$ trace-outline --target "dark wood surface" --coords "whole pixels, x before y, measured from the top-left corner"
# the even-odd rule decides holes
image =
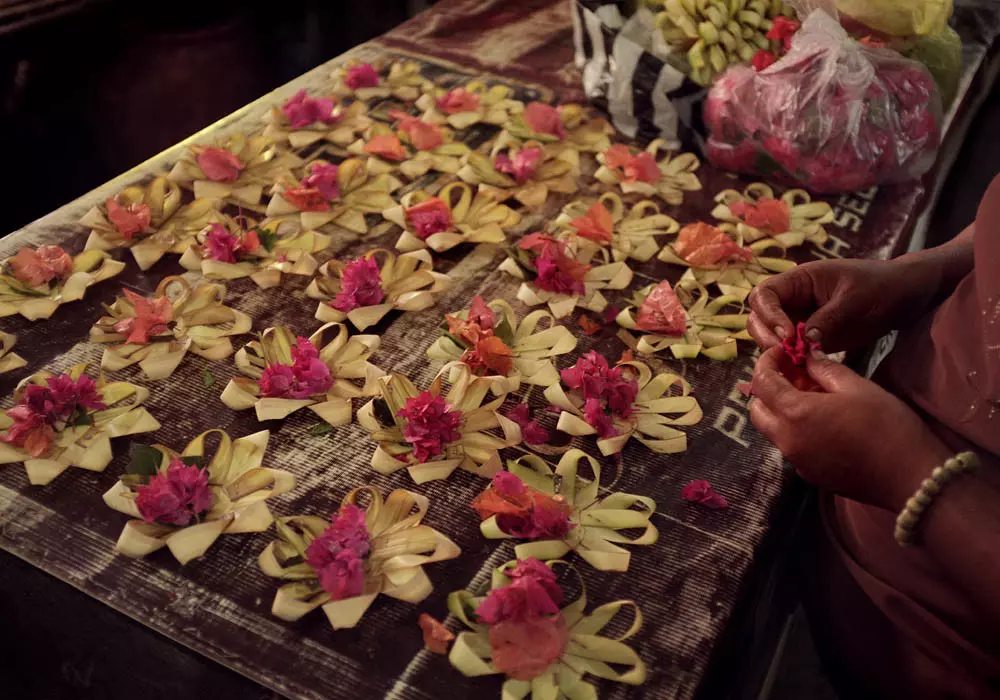
[[[106,508],[99,498],[121,472],[126,441],[115,442],[116,459],[102,475],[71,470],[45,488],[30,487],[19,464],[0,469],[0,547],[131,618],[284,695],[299,698],[498,696],[498,679],[465,680],[442,659],[424,651],[415,618],[422,610],[443,618],[447,593],[483,581],[490,568],[512,557],[511,546],[482,540],[468,503],[485,483],[465,474],[416,488],[433,499],[428,520],[464,548],[461,558],[428,567],[436,591],[419,607],[379,598],[358,628],[334,633],[319,612],[290,625],[268,615],[276,583],[256,570],[256,555],[271,538],[269,534],[223,537],[203,559],[181,567],[164,551],[140,561],[115,556],[112,546],[126,518]],[[724,693],[727,651],[749,638],[742,632],[748,609],[755,606],[800,501],[778,454],[749,427],[744,399],[734,387],[749,376],[753,360],[747,352],[731,363],[667,363],[691,381],[705,413],[704,421],[687,431],[691,448],[681,455],[659,456],[634,443],[623,451],[618,489],[655,497],[661,540],[653,547],[635,548],[628,574],[603,574],[583,568],[594,605],[623,597],[636,599],[648,620],[635,645],[652,671],[646,686],[605,688],[606,697],[689,697]],[[352,487],[371,482],[384,490],[411,485],[404,473],[381,478],[367,466],[373,445],[357,424],[317,437],[306,432],[315,419],[299,414],[274,424],[266,464],[296,473],[298,488],[274,504],[275,512],[326,515]],[[391,317],[378,326],[383,345],[373,359],[382,368],[406,372],[420,384],[434,375],[422,352],[435,336],[441,313],[464,307],[473,294],[513,299],[517,284],[494,271],[503,253],[485,248],[453,251],[438,261],[457,283],[432,311]],[[0,376],[0,389],[8,394],[18,379],[42,367],[61,369],[86,358],[98,363],[101,349],[86,342],[86,331],[123,284],[150,293],[160,278],[180,270],[171,259],[142,274],[131,264],[118,279],[91,289],[85,301],[61,309],[50,321],[32,324],[18,318],[2,320],[0,326],[20,336],[18,349],[31,363],[24,371]],[[164,425],[155,435],[142,437],[178,447],[208,427],[223,427],[236,437],[259,429],[252,413],[231,413],[217,398],[235,368],[230,362],[209,363],[190,356],[170,380],[151,384],[150,410]],[[906,243],[924,200],[924,187],[917,182],[834,199],[838,222],[825,249],[804,248],[797,254],[802,260],[839,254],[883,258]],[[74,251],[81,249],[87,233],[74,222],[94,203],[169,166],[178,156],[180,145],[1,241],[0,255],[7,256],[25,244],[58,243]],[[314,303],[303,296],[304,278],[264,293],[247,280],[232,282],[226,302],[253,316],[255,331],[281,322],[304,334],[315,330]],[[197,142],[235,130],[255,130],[265,109],[303,87],[319,88],[327,82],[332,61],[191,138]],[[683,223],[708,217],[713,194],[740,181],[702,166],[703,190],[669,213]],[[334,229],[335,245],[322,256],[352,256],[374,247],[391,247],[398,231],[381,224],[359,239]],[[682,502],[680,489],[693,478],[707,478],[733,503],[729,511],[713,512]],[[594,337],[581,337],[578,353],[594,347],[614,358],[623,350],[611,328]],[[553,198],[541,211],[525,212],[519,232],[535,230],[566,202]],[[463,76],[457,65],[428,58],[423,64],[428,77],[450,82]],[[635,286],[681,273],[662,264],[637,265]],[[523,96],[555,97],[562,81],[528,84],[510,79]],[[394,48],[408,34],[419,39],[427,17],[394,33]],[[351,52],[351,56],[373,58],[387,49],[373,43]],[[970,54],[972,75],[984,69],[986,46]],[[217,385],[206,391],[200,377],[209,366]],[[49,605],[26,588],[23,605]],[[152,646],[149,653],[170,655],[171,645]],[[599,184],[583,176],[581,185],[596,194]],[[490,134],[476,129],[470,136],[475,144]],[[490,55],[488,38],[481,40],[482,56]],[[559,10],[542,15],[557,24]],[[71,677],[87,672],[71,666]],[[434,177],[420,186],[441,185]],[[581,445],[596,455],[592,441]],[[121,376],[142,382],[128,370]]]

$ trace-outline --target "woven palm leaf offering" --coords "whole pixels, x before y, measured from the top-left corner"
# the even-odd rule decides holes
[[[713,217],[721,221],[719,229],[747,243],[751,243],[768,238],[787,248],[799,245],[807,241],[820,245],[828,239],[823,225],[833,222],[834,214],[829,203],[821,201],[813,202],[809,193],[800,189],[787,190],[780,198],[775,198],[772,188],[764,183],[752,183],[742,192],[730,189],[724,190],[714,197],[717,205],[712,212]]]
[[[268,328],[256,339],[237,352],[235,360],[238,369],[246,376],[232,378],[221,396],[223,403],[235,410],[254,408],[258,421],[281,419],[306,406],[331,426],[347,425],[352,419],[352,398],[378,395],[379,388],[377,380],[384,373],[368,361],[378,348],[381,339],[376,335],[351,335],[344,324],[327,323],[308,338],[295,336],[285,327]]]
[[[70,466],[97,472],[103,471],[112,459],[111,438],[157,430],[161,425],[142,405],[150,393],[146,388],[125,382],[108,382],[100,375],[96,380],[86,374],[87,363],[81,363],[58,375],[47,371],[38,372],[19,383],[14,393],[15,404],[0,417],[0,464],[24,463],[30,484],[46,485]]]
[[[27,365],[27,361],[15,352],[13,350],[17,340],[16,335],[0,331],[0,374],[19,369]]]
[[[556,225],[582,239],[579,244],[582,248],[593,247],[595,255],[598,248],[609,248],[614,262],[629,259],[645,262],[654,257],[661,248],[655,237],[675,233],[681,228],[674,219],[661,213],[657,204],[649,199],[633,204],[626,214],[626,206],[616,193],[606,192],[595,201],[589,203],[583,200],[567,204],[555,221]]]
[[[609,250],[603,248],[595,250],[592,246],[581,246],[578,239],[563,240],[546,233],[537,232],[523,237],[508,252],[508,256],[498,268],[523,281],[518,290],[517,298],[528,306],[547,304],[554,318],[565,318],[578,306],[591,311],[602,312],[609,304],[600,291],[625,289],[632,279],[632,270],[623,261],[611,262]],[[591,264],[594,253],[605,262],[596,266]]]
[[[684,266],[689,268],[686,278],[695,280],[703,287],[716,286],[724,296],[732,297],[741,302],[745,300],[754,286],[775,274],[794,268],[796,263],[783,257],[762,255],[775,247],[783,256],[787,248],[769,235],[745,247],[718,228],[703,222],[683,226],[675,239],[663,247],[656,259],[661,261]]]
[[[555,150],[568,149],[577,153],[582,152],[600,153],[611,146],[609,137],[616,132],[603,117],[588,118],[588,110],[579,104],[565,104],[555,107],[538,101],[527,104],[522,111],[513,114],[497,138],[497,143],[504,147],[521,145],[528,142],[538,142],[549,145]]]
[[[104,251],[91,249],[72,257],[58,245],[42,245],[37,248],[25,247],[19,250],[17,254],[0,262],[0,318],[17,314],[29,320],[49,319],[62,304],[82,299],[90,286],[115,276],[125,268],[125,263],[114,260]]]
[[[347,148],[348,152],[366,163],[369,172],[376,174],[388,173],[398,170],[411,181],[431,171],[450,174],[457,173],[461,165],[461,157],[470,151],[464,143],[454,141],[450,132],[443,127],[423,121],[406,113],[394,110],[389,113],[396,121],[395,131],[385,124],[376,123],[366,130],[361,138],[351,143]]]
[[[513,99],[514,90],[508,86],[499,84],[488,87],[481,81],[474,81],[449,89],[434,87],[422,95],[416,102],[416,106],[424,111],[420,120],[434,124],[446,124],[456,129],[464,129],[478,123],[502,125],[524,110],[523,102]]]
[[[749,313],[742,297],[722,294],[713,298],[689,268],[675,288],[667,281],[649,285],[637,291],[629,301],[629,305],[619,313],[616,320],[622,327],[632,331],[641,331],[634,348],[641,354],[650,355],[669,349],[674,358],[689,359],[702,355],[715,360],[727,360],[735,358],[738,353],[737,341],[753,341],[746,329]]]
[[[480,531],[489,539],[516,539],[515,553],[518,559],[536,558],[542,560],[560,559],[572,551],[597,569],[603,571],[628,571],[631,553],[620,545],[652,545],[658,540],[658,531],[650,520],[657,506],[649,497],[607,491],[601,496],[599,461],[577,449],[571,449],[564,454],[554,470],[539,456],[530,454],[507,462],[507,470],[498,473],[488,488],[473,500],[471,506],[481,517]],[[587,464],[593,474],[590,480],[580,474],[581,464]],[[638,534],[631,538],[622,531],[633,531]]]
[[[411,191],[402,197],[400,203],[384,211],[383,217],[404,229],[396,244],[396,249],[405,252],[429,248],[435,252],[443,252],[464,243],[473,244],[486,243],[501,244],[506,242],[506,231],[520,222],[520,214],[509,207],[498,202],[493,192],[479,187],[475,191],[465,182],[453,182],[446,185],[434,196],[422,190]]]
[[[234,440],[221,429],[212,429],[197,436],[179,453],[166,446],[133,444],[129,463],[121,477],[102,497],[108,506],[133,518],[127,522],[115,546],[116,551],[131,557],[143,557],[166,546],[181,565],[204,555],[220,536],[267,531],[274,519],[265,501],[292,490],[296,478],[290,472],[262,467],[270,432],[262,431]]]
[[[421,75],[419,64],[413,61],[371,62],[349,61],[333,71],[332,76],[334,81],[333,94],[337,96],[352,96],[361,101],[392,97],[405,102],[415,102],[425,90],[429,90],[432,84]]]
[[[429,564],[456,558],[462,550],[445,535],[423,522],[429,507],[428,497],[402,489],[393,490],[385,500],[375,487],[365,486],[349,492],[330,521],[314,516],[295,516],[276,519],[277,538],[259,556],[259,566],[266,575],[289,581],[278,589],[271,610],[273,615],[287,621],[295,621],[320,607],[335,630],[355,627],[378,596],[383,595],[411,604],[422,602],[434,589],[423,567]]]
[[[192,287],[188,280],[171,275],[160,282],[151,298],[143,297],[124,287],[122,295],[106,308],[108,315],[101,317],[90,330],[90,342],[113,344],[105,349],[101,363],[102,371],[113,372],[138,364],[147,379],[154,380],[169,377],[180,364],[188,352],[212,360],[223,360],[235,352],[229,337],[249,333],[252,323],[250,316],[222,304],[226,292],[225,285],[207,283]]]
[[[620,453],[628,441],[632,437],[656,453],[671,454],[687,450],[686,433],[672,426],[690,426],[698,423],[702,417],[702,410],[697,400],[691,395],[691,386],[682,376],[669,372],[656,374],[645,364],[636,360],[622,361],[611,367],[606,359],[594,350],[579,359],[575,365],[560,372],[562,382],[551,385],[543,392],[549,403],[560,410],[557,429],[574,436],[596,435],[598,448],[604,456]]]
[[[488,304],[479,296],[475,296],[470,308],[453,314],[446,314],[441,335],[426,351],[431,359],[454,363],[453,373],[466,368],[477,376],[491,380],[491,391],[497,395],[516,392],[522,383],[546,387],[560,379],[552,359],[576,348],[577,340],[567,328],[556,324],[552,314],[541,309],[532,312],[519,322],[511,305],[503,299],[494,299]]]
[[[264,121],[267,125],[262,135],[279,144],[288,144],[291,148],[300,149],[320,141],[325,141],[344,147],[354,141],[357,135],[371,126],[372,121],[367,115],[367,108],[364,102],[356,101],[347,106],[340,104],[336,97],[311,97],[303,88],[283,103],[280,107],[276,106],[264,115]]]
[[[249,136],[237,133],[220,139],[212,146],[195,144],[191,146],[174,166],[167,177],[179,185],[192,189],[196,198],[224,200],[233,204],[252,207],[258,206],[265,187],[269,186],[284,173],[300,165],[301,161],[296,155],[283,150],[270,139],[261,134]]]
[[[200,230],[212,222],[221,220],[222,215],[219,211],[220,201],[212,199],[198,199],[182,206],[182,194],[178,185],[165,177],[156,177],[149,184],[127,187],[117,195],[91,208],[79,222],[91,229],[85,248],[108,251],[119,248],[129,248],[140,269],[147,270],[166,254],[182,254]]]
[[[331,240],[330,236],[311,230],[302,230],[294,220],[279,218],[257,222],[245,216],[234,217],[224,216],[221,221],[210,224],[199,232],[182,255],[179,263],[188,270],[202,273],[206,278],[225,281],[250,277],[262,290],[278,286],[286,275],[311,276],[320,265],[313,256],[329,247]]]
[[[701,164],[695,155],[688,153],[674,154],[663,139],[658,139],[651,142],[645,151],[637,151],[623,144],[616,144],[598,154],[597,159],[601,165],[594,175],[596,179],[605,184],[618,186],[624,194],[637,193],[646,197],[658,196],[671,206],[681,205],[685,192],[702,190],[702,184],[695,173]]]
[[[376,174],[369,172],[363,161],[351,158],[337,165],[318,159],[310,162],[303,168],[301,180],[288,173],[277,180],[266,213],[268,217],[298,216],[303,230],[313,230],[332,223],[356,233],[366,233],[369,227],[365,220],[365,214],[378,214],[395,203],[390,195],[403,184],[389,173]]]
[[[513,198],[529,208],[540,208],[551,193],[572,194],[578,190],[577,179],[579,172],[579,153],[571,147],[552,147],[537,141],[527,141],[523,143],[510,142],[502,146],[496,143],[490,155],[478,152],[467,153],[457,174],[464,182],[490,192],[498,202]]]
[[[459,672],[471,677],[499,674],[505,676],[500,697],[506,700],[549,698],[597,698],[597,687],[584,678],[589,676],[639,686],[646,680],[646,666],[637,653],[624,642],[637,634],[642,624],[642,615],[634,601],[621,600],[598,606],[588,614],[586,591],[581,580],[579,597],[572,601],[553,569],[558,566],[576,570],[562,560],[545,563],[533,558],[508,563],[494,571],[489,589],[480,595],[467,591],[455,591],[448,598],[449,611],[469,628],[457,636],[449,654],[449,661]],[[632,622],[622,634],[615,634],[607,628],[617,621],[619,613],[632,611]]]
[[[452,375],[450,365],[445,365],[426,391],[421,391],[404,375],[395,373],[379,378],[380,394],[358,411],[358,422],[370,432],[377,445],[371,460],[372,467],[381,474],[391,474],[405,468],[416,484],[447,478],[458,468],[490,479],[502,468],[498,450],[521,443],[520,425],[498,413],[507,395],[503,395],[483,404],[492,384],[488,378],[474,376],[467,368]],[[443,376],[452,376],[447,394],[442,393]]]
[[[337,322],[350,321],[355,328],[362,331],[376,324],[392,311],[410,312],[428,309],[436,303],[438,294],[451,286],[451,280],[446,274],[434,272],[432,258],[426,249],[398,255],[383,249],[375,249],[354,260],[348,261],[331,260],[324,264],[306,289],[306,296],[319,300],[315,317],[322,322]]]

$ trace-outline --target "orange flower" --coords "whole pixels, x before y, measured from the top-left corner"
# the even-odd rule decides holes
[[[783,200],[773,199],[764,199],[755,203],[742,201],[732,202],[729,206],[730,211],[734,216],[738,217],[746,224],[772,235],[787,232],[790,227],[790,205]]]
[[[437,107],[445,113],[451,115],[462,112],[474,111],[479,108],[480,98],[478,94],[469,91],[462,87],[458,87],[450,91],[443,97],[436,100]]]
[[[37,250],[29,248],[22,248],[9,262],[14,277],[20,281],[32,287],[46,284],[56,278],[65,279],[72,273],[72,259],[58,246],[40,246]]]
[[[164,296],[147,299],[127,289],[123,289],[124,294],[133,307],[135,316],[123,319],[115,324],[114,328],[117,333],[127,334],[126,343],[135,344],[148,344],[150,335],[158,335],[167,331],[169,321],[173,320],[173,309],[169,298]]]
[[[673,245],[675,253],[691,265],[697,267],[710,267],[736,259],[748,261],[752,259],[752,253],[749,249],[741,247],[718,228],[703,222],[699,222],[682,227]]]
[[[282,197],[287,201],[302,211],[320,212],[329,210],[330,203],[318,188],[312,187],[300,187],[283,190]]]
[[[678,336],[683,335],[687,327],[687,319],[685,311],[672,286],[668,280],[664,280],[655,287],[641,304],[638,310],[636,325],[636,329],[672,336]]]
[[[634,361],[634,352],[630,348],[623,351],[620,358],[615,365],[621,365],[630,362]]]
[[[425,647],[433,653],[443,655],[447,654],[449,645],[455,638],[455,634],[446,628],[443,623],[426,613],[421,613],[418,619],[418,624],[422,630]]]
[[[465,351],[461,360],[468,365],[477,376],[487,371],[502,376],[507,376],[513,365],[511,350],[500,338],[494,336],[492,334],[480,338],[473,348]]]
[[[622,168],[632,157],[631,153],[628,147],[623,144],[614,144],[604,152],[604,164],[610,168]]]
[[[438,126],[427,123],[406,113],[394,110],[390,111],[390,115],[399,121],[398,131],[407,136],[410,143],[419,150],[428,150],[436,148],[444,142],[442,131]]]
[[[571,227],[575,228],[579,236],[603,244],[611,243],[613,236],[614,222],[611,214],[599,200],[589,208],[584,217],[574,218],[568,223]]]
[[[586,315],[581,315],[578,320],[578,324],[586,335],[593,335],[600,331],[601,326]]]
[[[637,182],[656,183],[662,176],[654,156],[648,152],[644,152],[634,155],[627,146],[620,144],[615,144],[604,152],[604,164],[609,168],[621,170],[626,182],[633,183]]]
[[[392,134],[381,134],[375,136],[365,144],[363,150],[367,153],[381,157],[387,160],[398,161],[402,161],[406,159],[407,153],[398,137]]]
[[[564,616],[560,614],[549,617],[539,617],[522,620],[505,620],[489,627],[489,638],[492,649],[492,660],[498,671],[515,680],[529,681],[541,675],[548,667],[562,656],[569,642],[569,633]]]
[[[135,234],[144,232],[149,227],[151,219],[151,211],[148,205],[141,203],[133,203],[124,208],[113,198],[109,198],[106,202],[106,207],[109,220],[121,234],[126,241],[131,241]]]

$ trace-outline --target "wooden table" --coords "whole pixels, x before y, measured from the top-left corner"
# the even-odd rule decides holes
[[[125,520],[99,499],[123,468],[127,439],[115,443],[115,460],[102,475],[72,469],[45,488],[30,487],[19,464],[0,471],[0,547],[156,631],[290,698],[431,698],[499,695],[497,678],[465,679],[442,658],[424,651],[416,617],[423,610],[443,619],[448,592],[483,582],[491,569],[513,557],[511,545],[483,540],[468,504],[486,483],[464,473],[416,488],[433,499],[429,520],[464,549],[460,558],[427,568],[436,590],[420,607],[380,598],[357,628],[333,633],[319,612],[291,625],[268,615],[276,583],[259,572],[255,559],[272,534],[222,538],[203,559],[181,568],[165,551],[138,561],[114,555],[113,544]],[[634,442],[623,451],[618,489],[655,498],[660,541],[653,547],[635,548],[628,574],[604,574],[582,567],[593,605],[625,597],[636,599],[648,621],[634,644],[651,668],[646,685],[604,687],[604,697],[713,697],[754,681],[748,667],[774,635],[754,618],[803,498],[778,455],[749,425],[745,400],[735,386],[750,377],[753,359],[748,346],[734,362],[663,362],[692,382],[706,417],[688,432],[690,449],[675,456],[656,455]],[[91,207],[127,185],[168,169],[185,146],[232,132],[260,129],[262,113],[303,87],[321,90],[333,67],[346,58],[416,57],[428,77],[447,84],[473,76],[507,81],[524,100],[579,97],[570,61],[568,6],[561,0],[512,3],[446,1],[396,30],[318,68],[101,187],[0,241],[0,258],[28,244],[59,243],[74,253],[82,249],[87,232],[75,222]],[[799,260],[839,256],[887,257],[906,248],[946,172],[980,96],[996,71],[994,31],[959,7],[959,24],[968,42],[966,76],[939,165],[924,181],[832,198],[837,220],[826,245],[797,251]],[[413,486],[402,472],[382,478],[367,465],[374,445],[357,423],[320,437],[306,431],[316,420],[300,413],[266,426],[273,432],[266,463],[297,474],[297,489],[274,503],[275,514],[329,514],[348,490],[369,482],[384,490]],[[435,374],[422,352],[436,336],[441,314],[465,307],[473,296],[514,298],[518,284],[496,270],[502,250],[458,248],[438,258],[438,270],[448,272],[456,283],[434,309],[381,322],[382,345],[374,359],[380,367],[408,374],[420,385]],[[98,363],[102,349],[87,342],[87,331],[122,285],[148,295],[163,276],[182,271],[171,257],[142,274],[127,256],[130,264],[120,277],[91,289],[84,301],[61,308],[50,321],[31,323],[16,317],[2,320],[0,327],[19,336],[18,348],[30,367],[0,377],[5,395],[25,374],[43,368],[63,369],[83,359]],[[170,379],[152,384],[148,409],[162,421],[163,429],[140,440],[180,447],[203,430],[220,426],[236,437],[260,429],[251,412],[233,413],[220,403],[217,394],[236,370],[230,361],[209,364],[190,356]],[[246,279],[229,284],[227,303],[253,316],[255,330],[282,323],[305,335],[315,330],[314,302],[304,297],[305,278],[265,292]],[[713,194],[740,181],[702,165],[703,190],[667,212],[683,223],[709,218]],[[331,227],[335,245],[321,256],[354,257],[374,247],[391,247],[399,231],[380,223],[360,238]],[[733,504],[727,511],[708,511],[682,501],[680,489],[695,477],[709,479]],[[594,348],[613,358],[624,349],[613,328],[585,337],[572,317],[563,322],[580,336],[577,354]],[[518,233],[538,230],[567,200],[552,197],[540,211],[524,211]],[[661,263],[638,264],[632,288],[681,273]],[[600,192],[588,160],[578,196]],[[479,146],[493,131],[472,128],[468,141]],[[211,390],[201,384],[206,366],[217,378]],[[438,188],[443,179],[431,176],[415,184]],[[130,645],[142,644],[142,636],[130,631]],[[143,384],[142,378],[125,371],[123,377]],[[593,442],[581,445],[596,455]]]

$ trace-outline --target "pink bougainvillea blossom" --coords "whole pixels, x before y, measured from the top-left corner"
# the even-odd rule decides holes
[[[417,396],[407,399],[404,407],[398,411],[396,415],[407,420],[403,431],[404,439],[413,446],[413,457],[420,462],[425,462],[442,454],[447,445],[460,439],[461,435],[458,429],[462,421],[462,413],[453,410],[440,395],[425,391]]]
[[[260,248],[260,241],[257,232],[253,230],[244,232],[242,237],[229,231],[219,223],[212,223],[205,234],[204,251],[205,257],[209,259],[232,264],[240,261],[244,254],[253,252]]]
[[[315,98],[309,97],[305,89],[301,89],[281,106],[281,110],[293,129],[298,129],[306,127],[318,122],[329,124],[336,122],[340,116],[334,114],[335,102],[330,98]]]
[[[560,139],[566,138],[567,133],[563,124],[560,110],[547,104],[535,101],[528,104],[524,110],[523,117],[528,126],[537,134],[547,134]]]
[[[196,161],[199,167],[208,179],[217,182],[235,182],[245,167],[238,156],[227,150],[215,147],[205,147],[196,155]]]
[[[39,286],[50,282],[55,279],[64,280],[72,274],[73,264],[72,260],[60,246],[44,245],[36,249],[28,248],[23,248],[8,261],[13,275],[16,279],[32,287]]]
[[[149,344],[149,338],[164,333],[168,330],[168,324],[173,318],[173,307],[168,297],[164,296],[147,299],[127,289],[123,289],[124,294],[133,307],[135,316],[122,319],[115,323],[114,328],[115,332],[126,335],[125,343],[134,344]]]
[[[442,97],[436,99],[436,106],[443,112],[450,115],[462,112],[469,112],[478,110],[480,103],[480,98],[478,94],[467,90],[463,87],[458,87],[448,92]]]
[[[549,442],[551,438],[550,432],[540,425],[536,419],[532,419],[529,406],[525,403],[520,403],[507,413],[506,417],[518,424],[521,429],[522,438],[526,444],[532,445],[545,444]]]
[[[306,337],[298,337],[296,343],[291,349],[292,365],[273,363],[266,367],[259,381],[260,395],[264,397],[298,399],[306,399],[319,394],[325,394],[334,383],[328,366],[320,359],[317,348]]]
[[[658,284],[642,302],[637,312],[636,329],[648,332],[672,336],[679,336],[685,333],[687,326],[687,320],[686,313],[671,284],[667,279]]]
[[[535,283],[539,288],[556,293],[583,296],[586,292],[584,278],[591,269],[589,265],[580,262],[571,256],[565,243],[545,234],[533,233],[521,239],[518,244],[519,248],[536,253],[535,263],[537,274]]]
[[[369,256],[354,260],[343,268],[341,275],[341,289],[331,303],[333,307],[346,313],[360,307],[371,306],[379,304],[384,300],[381,275],[377,261]]]
[[[575,229],[580,237],[594,241],[603,245],[609,243],[613,240],[614,222],[612,215],[602,202],[596,201],[587,211],[583,217],[572,218],[569,222],[569,226]]]
[[[389,115],[398,121],[398,131],[406,135],[410,143],[418,150],[433,150],[444,143],[444,136],[441,128],[436,125],[425,122],[418,118],[398,110],[391,110]]]
[[[329,527],[309,544],[306,550],[306,563],[316,570],[321,585],[333,600],[341,600],[361,595],[364,591],[364,560],[370,550],[369,535],[366,524],[364,510],[353,504],[346,504],[334,515]]]
[[[572,509],[563,496],[553,496],[528,487],[520,478],[509,472],[501,471],[494,477],[491,486],[474,499],[471,505],[483,521],[496,516],[497,526],[505,533],[514,537],[532,540],[563,540],[577,524],[569,522]]]
[[[710,484],[707,480],[693,480],[684,487],[681,494],[682,498],[688,501],[700,504],[712,509],[723,509],[728,507],[728,501],[722,495],[715,492]]]
[[[333,164],[316,162],[310,166],[309,173],[302,181],[303,187],[316,189],[322,194],[324,198],[331,201],[336,199],[340,196],[338,175],[339,171],[338,166]]]
[[[782,47],[785,52],[791,50],[792,38],[801,26],[800,22],[784,16],[778,16],[773,20],[773,24],[766,34],[766,38],[782,42]]]
[[[436,197],[432,197],[405,210],[405,216],[413,228],[415,234],[423,240],[434,234],[450,230],[454,224],[451,210],[444,201]]]
[[[56,430],[62,430],[67,424],[77,421],[86,413],[107,408],[93,380],[86,375],[82,375],[76,380],[66,373],[47,379],[45,384],[29,384],[14,407],[5,412],[15,423],[0,438],[3,441],[25,450],[35,457],[46,455],[54,439]]]
[[[149,227],[151,220],[151,211],[149,206],[144,203],[132,203],[122,207],[115,198],[108,198],[105,203],[108,219],[126,241],[132,240],[135,235],[146,231]]]
[[[771,199],[764,199],[756,202],[736,201],[729,204],[730,213],[739,218],[748,225],[773,235],[787,232],[790,227],[790,205],[785,200]]]
[[[542,160],[543,154],[541,149],[536,147],[528,147],[520,150],[511,159],[507,152],[498,153],[495,158],[495,167],[498,172],[511,176],[519,184],[524,184],[533,176]]]
[[[380,82],[380,78],[376,69],[369,63],[359,63],[348,67],[346,71],[346,76],[344,80],[345,85],[352,90],[356,90],[360,88],[369,88],[378,86]]]
[[[185,464],[181,459],[176,458],[171,461],[166,470],[151,477],[149,483],[137,487],[136,505],[144,520],[162,524],[183,527],[199,521],[200,517],[211,507],[212,498],[209,486],[207,469]]]
[[[673,244],[673,248],[677,255],[694,267],[712,267],[732,261],[750,261],[754,257],[751,250],[741,246],[719,229],[703,221],[683,226]]]
[[[561,371],[561,379],[569,389],[580,391],[584,400],[583,407],[584,418],[597,432],[602,439],[619,434],[613,424],[614,418],[628,419],[634,411],[634,405],[638,392],[637,380],[625,374],[622,367],[609,367],[608,361],[595,351],[591,351],[582,357],[571,367]]]
[[[483,624],[493,625],[503,621],[522,621],[526,619],[557,614],[564,598],[564,594],[552,569],[536,558],[532,557],[518,562],[516,566],[504,572],[512,582],[506,587],[493,589],[476,610],[476,615]]]

